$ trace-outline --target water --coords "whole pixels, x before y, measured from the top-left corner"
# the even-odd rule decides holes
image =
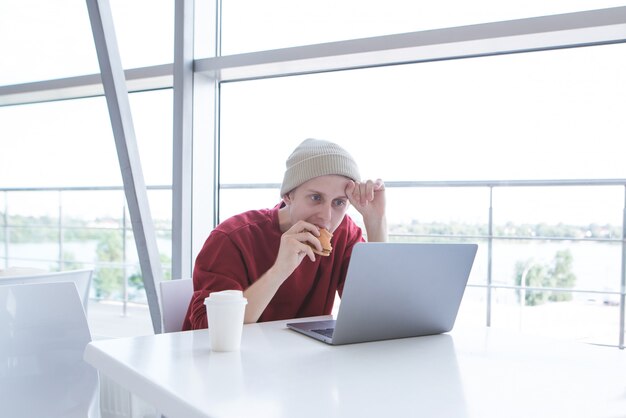
[[[575,289],[582,290],[607,291],[616,292],[620,290],[621,265],[621,243],[571,242],[495,241],[493,248],[492,278],[494,284],[514,285],[515,262],[529,260],[533,263],[545,264],[550,262],[559,250],[569,249],[573,257],[573,272],[577,277]],[[22,244],[10,244],[8,257],[16,260],[9,262],[10,266],[32,267],[48,269],[56,269],[59,249],[57,243],[26,243]],[[97,241],[64,243],[64,252],[72,255],[75,262],[90,265],[97,263]],[[470,279],[470,283],[484,284],[487,280],[487,264],[488,256],[486,244],[481,241]],[[127,265],[139,272],[139,262],[134,242],[130,239],[127,243]],[[157,240],[160,254],[171,256],[171,243],[167,240]],[[5,244],[0,242],[0,255],[4,258]],[[0,263],[0,268],[7,267]]]
[[[59,248],[57,243],[44,242],[46,243],[28,243],[10,244],[8,247],[8,259],[15,259],[10,262],[10,266],[16,266],[46,268],[58,268]],[[73,242],[63,242],[63,253],[72,255],[71,261],[81,264],[93,264],[98,262],[97,251],[98,241]],[[126,245],[126,263],[138,265],[139,259],[136,250],[135,244],[133,240],[127,240]],[[167,240],[157,240],[157,245],[160,253],[171,257],[171,242]],[[0,242],[0,257],[5,258],[5,244]]]
[[[29,243],[11,244],[8,248],[8,264],[5,259],[5,244],[0,242],[0,269],[11,267],[28,267],[54,271],[58,269],[59,247],[57,243]],[[64,242],[63,247],[63,253],[70,256],[65,260],[79,268],[92,268],[100,263],[97,254],[98,240],[79,242]],[[125,268],[126,277],[141,273],[140,264],[134,241],[126,240],[126,258],[125,263],[119,262],[108,264],[114,268]],[[132,286],[128,286],[129,299],[140,302],[146,302],[146,296],[144,291]],[[157,240],[157,244],[160,254],[171,257],[171,242],[167,240]],[[118,296],[121,300],[123,293],[123,288],[120,288]],[[92,297],[96,294],[92,285]]]
[[[572,254],[573,263],[572,270],[576,277],[576,289],[581,290],[610,291],[619,291],[620,287],[621,263],[621,245],[617,243],[575,242],[507,242],[494,242],[493,253],[493,264],[492,275],[494,283],[512,285],[514,284],[515,265],[518,261],[527,261],[531,264],[546,264],[551,263],[558,251],[567,250]],[[481,248],[482,252],[486,259],[486,248]]]

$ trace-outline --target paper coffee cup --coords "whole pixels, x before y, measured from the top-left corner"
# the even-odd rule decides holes
[[[240,349],[242,331],[243,327],[245,308],[247,301],[242,292],[238,290],[228,290],[211,293],[204,301],[207,312],[209,335],[211,350],[216,351],[236,351]]]

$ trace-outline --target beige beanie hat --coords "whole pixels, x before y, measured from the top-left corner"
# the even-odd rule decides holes
[[[286,169],[280,192],[281,196],[283,196],[302,184],[313,178],[326,175],[341,175],[349,178],[357,182],[361,181],[358,167],[355,161],[349,153],[338,145],[328,141],[313,139],[305,139],[293,152],[286,161]]]

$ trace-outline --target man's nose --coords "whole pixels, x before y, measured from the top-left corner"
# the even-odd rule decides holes
[[[327,223],[331,220],[332,214],[332,202],[328,202],[330,203],[326,203],[321,206],[319,215],[322,220],[323,220]]]

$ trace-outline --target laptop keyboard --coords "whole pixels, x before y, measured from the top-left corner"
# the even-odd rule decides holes
[[[312,330],[312,331],[330,338],[331,337],[332,337],[334,330],[334,328],[326,328],[324,329],[316,329]]]

